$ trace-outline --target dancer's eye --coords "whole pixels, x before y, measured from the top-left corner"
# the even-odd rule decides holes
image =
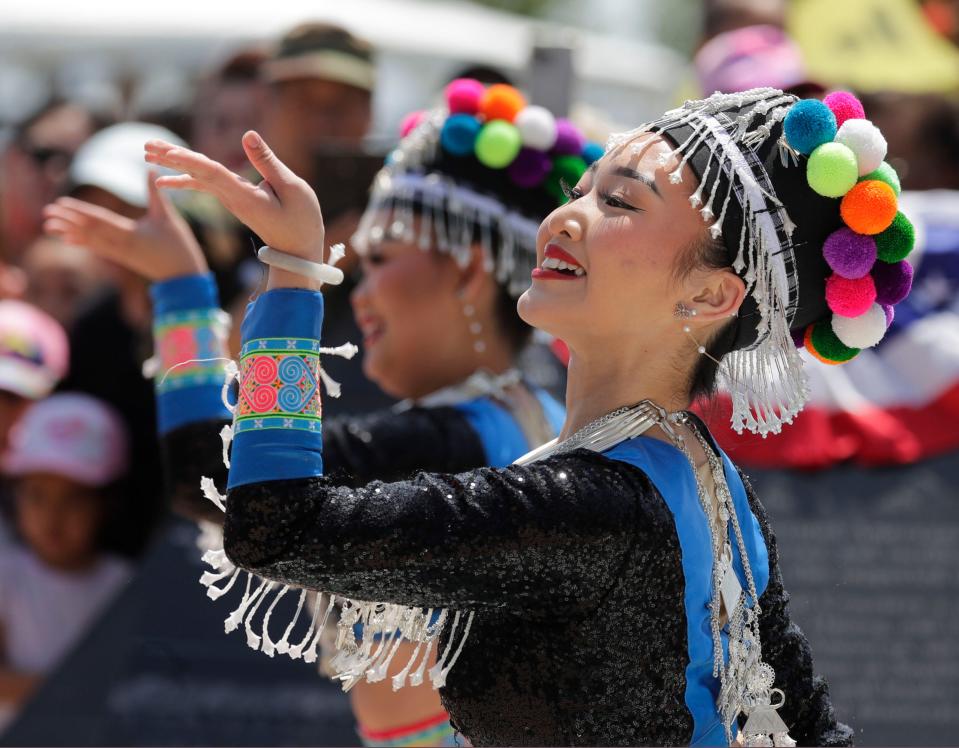
[[[611,207],[616,208],[634,211],[640,210],[634,206],[627,203],[619,196],[606,192],[600,192],[600,197],[605,203]]]
[[[564,178],[560,178],[559,182],[562,190],[568,201],[573,201],[583,196],[583,192],[579,188],[568,184]]]

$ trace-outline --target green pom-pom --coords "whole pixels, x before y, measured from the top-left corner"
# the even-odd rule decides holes
[[[587,165],[583,157],[572,155],[564,155],[554,158],[553,167],[545,183],[545,190],[556,200],[557,204],[562,204],[567,200],[561,185],[561,180],[570,186],[575,185],[586,171]]]
[[[913,249],[915,241],[915,230],[908,218],[901,212],[897,212],[892,224],[884,231],[875,236],[878,260],[888,263],[896,263],[906,258]]]
[[[861,177],[859,181],[874,180],[883,181],[892,187],[897,197],[901,192],[901,186],[899,178],[894,169],[887,162],[883,161],[879,168]]]
[[[493,120],[484,125],[476,139],[475,146],[475,153],[478,160],[485,166],[495,169],[502,169],[509,165],[517,156],[522,145],[522,139],[519,130],[512,124],[504,120]]]
[[[853,151],[845,145],[833,141],[819,146],[809,156],[806,173],[808,184],[815,192],[826,197],[834,198],[843,197],[856,183],[859,175],[857,160]]]
[[[829,361],[839,363],[849,361],[859,353],[860,349],[846,346],[836,335],[832,328],[831,321],[827,319],[814,323],[811,335],[811,343],[814,349],[814,353]]]

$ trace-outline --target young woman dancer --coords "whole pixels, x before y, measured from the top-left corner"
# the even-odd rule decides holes
[[[774,539],[760,504],[737,470],[685,408],[720,373],[734,397],[733,427],[774,434],[801,409],[806,394],[796,340],[818,359],[837,364],[882,338],[893,305],[908,293],[910,226],[897,210],[895,176],[883,162],[885,143],[851,96],[800,102],[776,89],[761,89],[692,102],[611,141],[605,154],[540,226],[532,285],[518,303],[523,319],[565,340],[571,351],[565,425],[559,439],[522,457],[517,465],[451,474],[421,473],[402,481],[353,486],[323,475],[321,444],[303,428],[283,443],[258,430],[236,430],[226,504],[225,557],[208,557],[227,576],[233,563],[269,578],[244,597],[240,618],[253,619],[264,596],[284,582],[345,597],[336,664],[345,680],[380,676],[393,651],[390,635],[442,653],[429,673],[456,725],[475,744],[795,744],[850,744],[852,731],[836,721],[824,681],[814,677],[808,643],[789,619]],[[163,186],[208,189],[271,245],[269,291],[257,300],[244,321],[244,371],[252,372],[265,342],[302,339],[319,346],[322,310],[319,280],[334,278],[324,260],[321,214],[312,192],[280,163],[254,132],[243,141],[270,189],[246,184],[203,156],[159,142],[147,143],[147,160],[186,172],[159,180]],[[351,616],[388,635],[380,642],[352,639]],[[415,654],[393,683],[401,687],[418,661]],[[304,417],[320,420],[315,405]]]
[[[535,261],[535,236],[539,221],[562,200],[544,170],[524,180],[522,172],[490,168],[479,157],[451,158],[442,148],[420,163],[417,174],[399,174],[395,166],[379,175],[355,245],[360,254],[362,280],[352,296],[354,311],[364,335],[365,373],[391,395],[407,400],[393,411],[323,423],[324,467],[353,485],[408,477],[414,470],[457,471],[485,465],[506,466],[532,448],[556,436],[565,416],[562,406],[519,374],[517,358],[528,342],[530,328],[517,317],[515,302]],[[205,439],[209,424],[196,418],[220,416],[225,423],[230,414],[221,406],[206,407],[197,392],[218,393],[223,380],[222,347],[217,332],[216,292],[201,253],[181,220],[153,186],[150,214],[140,225],[68,198],[48,208],[48,229],[155,279],[157,349],[161,358],[158,390],[164,448],[178,508],[189,516],[222,524],[224,514],[197,489],[200,476],[222,473],[221,449]],[[436,691],[427,686],[394,692],[388,683],[363,680],[349,691],[361,735],[367,744],[437,745],[450,741],[453,733]],[[471,81],[455,81],[448,89],[450,96],[487,95],[486,107],[518,98],[520,93],[506,86],[488,90]],[[588,146],[576,129],[561,121],[558,127],[567,140],[565,166],[585,170],[579,154]],[[479,128],[480,118],[462,114],[457,118],[435,115],[422,129],[456,132]],[[240,405],[252,416],[264,414],[261,390],[243,394]],[[431,185],[429,196],[416,195],[410,184],[415,177]],[[545,109],[531,107],[541,126],[556,122]],[[394,661],[408,660],[415,645],[399,647]],[[510,225],[497,222],[509,210]],[[289,389],[278,397],[297,399]],[[427,116],[418,112],[410,124]],[[586,151],[598,155],[596,145]]]

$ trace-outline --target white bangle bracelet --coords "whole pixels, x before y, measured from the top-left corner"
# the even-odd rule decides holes
[[[328,264],[305,260],[285,252],[280,251],[268,246],[262,246],[257,253],[258,258],[264,263],[305,277],[311,278],[330,285],[338,285],[343,282],[344,276],[343,271]]]

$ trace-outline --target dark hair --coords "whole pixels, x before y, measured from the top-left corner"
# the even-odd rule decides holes
[[[210,81],[222,83],[241,83],[254,82],[259,79],[262,65],[268,58],[267,52],[259,47],[250,47],[236,52],[224,61],[220,65],[210,76]]]
[[[732,319],[708,340],[703,342],[706,352],[698,358],[689,383],[689,395],[691,400],[711,395],[715,392],[718,369],[717,362],[733,350],[739,331],[739,317]],[[675,262],[674,271],[676,277],[680,279],[684,278],[696,270],[724,269],[730,267],[728,252],[722,240],[712,238],[705,229],[700,236],[681,251]]]

